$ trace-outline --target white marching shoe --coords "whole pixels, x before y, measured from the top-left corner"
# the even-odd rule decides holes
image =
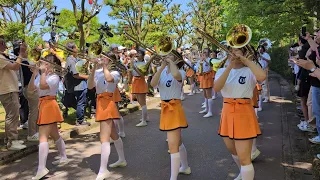
[[[110,168],[126,167],[127,166],[127,162],[125,161],[118,161],[114,163],[109,165]]]
[[[211,112],[208,112],[207,114],[202,117],[207,118],[208,118],[213,116]]]
[[[182,174],[188,175],[192,173],[191,168],[189,167],[185,169],[182,169],[180,166],[179,173]]]
[[[201,114],[207,113],[207,110],[205,109],[199,112]]]
[[[36,176],[31,178],[33,179],[31,180],[39,180],[46,176],[49,172],[50,171],[46,168],[44,169],[40,172],[37,172]]]
[[[107,171],[103,173],[98,173],[98,175],[96,179],[97,180],[104,180],[108,178],[109,176],[110,178],[110,173],[111,172]]]

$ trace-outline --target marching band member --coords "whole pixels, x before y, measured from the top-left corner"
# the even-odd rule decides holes
[[[268,79],[268,70],[269,64],[271,61],[270,55],[267,53],[266,48],[262,45],[261,44],[258,48],[260,56],[260,58],[259,62],[262,66],[265,71],[266,71],[267,75],[267,77],[265,81],[264,81],[262,86],[263,90],[263,95],[264,101],[262,102],[269,102],[270,100],[270,89]]]
[[[178,70],[184,65],[180,64],[177,65],[174,63],[175,57],[174,55],[167,55],[162,62],[162,64],[152,79],[151,84],[153,87],[158,86],[160,91],[161,105],[160,128],[161,131],[167,131],[167,135],[168,141],[169,151],[171,155],[171,175],[170,180],[176,180],[179,173],[186,174],[191,174],[191,170],[188,164],[187,157],[187,152],[185,147],[182,142],[181,135],[181,128],[187,128],[188,126],[185,115],[180,98],[181,98],[181,90],[186,73],[182,70]]]
[[[223,107],[221,115],[220,126],[218,134],[223,138],[227,148],[232,154],[233,158],[240,170],[240,175],[235,179],[250,180],[254,180],[254,169],[251,160],[251,154],[253,139],[262,134],[250,99],[252,98],[254,89],[257,81],[261,82],[265,80],[266,74],[258,65],[243,56],[246,55],[246,48],[241,48],[239,49],[233,48],[232,51],[235,55],[230,58],[229,64],[226,68],[222,68],[217,71],[214,88],[216,92],[220,91],[224,99]]]
[[[201,60],[197,63],[200,63],[200,66],[202,66],[202,72],[200,72],[200,88],[203,89],[205,100],[205,109],[199,112],[201,114],[207,113],[202,117],[209,118],[207,117],[212,117],[212,110],[213,102],[212,98],[213,76],[213,72],[209,62],[211,58],[210,57],[210,50],[209,48],[205,48],[203,51],[201,58]]]
[[[148,89],[147,84],[145,80],[145,77],[137,72],[135,69],[131,69],[131,73],[128,75],[132,76],[132,86],[131,93],[136,96],[137,100],[140,105],[142,109],[142,117],[141,122],[136,125],[138,127],[148,126],[147,125],[147,115],[146,96],[147,92],[148,94]],[[137,61],[131,60],[131,67],[134,67],[135,64],[145,64],[144,60],[145,52],[143,49],[139,49],[138,52],[131,52],[136,55],[135,56]]]
[[[59,86],[60,77],[55,73],[51,63],[61,66],[60,60],[55,56],[50,54],[44,58],[52,63],[45,62],[41,62],[39,69],[37,68],[32,69],[33,72],[28,88],[29,91],[38,91],[40,99],[38,120],[37,124],[39,125],[39,161],[37,175],[31,179],[37,180],[42,178],[47,175],[49,171],[46,167],[46,163],[49,150],[49,146],[48,141],[50,135],[56,143],[60,156],[59,160],[53,162],[52,164],[56,165],[60,165],[68,163],[68,159],[65,152],[65,143],[60,135],[58,130],[57,123],[63,122],[63,118],[61,114],[59,106],[56,100],[56,97]],[[40,75],[38,74],[40,69]]]
[[[186,70],[186,77],[188,78],[191,88],[191,92],[187,95],[191,96],[194,95],[195,91],[196,87],[195,89],[194,75],[195,73],[193,69],[188,66],[185,66]],[[190,53],[186,54],[184,59],[186,63],[188,63],[192,68],[192,64],[189,57],[190,57]]]
[[[114,122],[117,128],[119,136],[123,138],[125,138],[124,125],[124,120],[122,116],[120,114],[120,119],[118,120],[114,120]],[[118,87],[116,86],[115,90],[113,94],[113,101],[116,103],[118,111],[119,111],[119,115],[120,113],[119,104],[118,104],[121,100],[121,95]]]
[[[110,172],[107,170],[107,166],[110,153],[110,136],[114,141],[114,142],[119,159],[118,161],[108,166],[112,168],[119,167],[124,167],[128,164],[125,159],[123,147],[123,143],[116,130],[115,125],[113,120],[120,120],[120,115],[116,105],[113,99],[113,94],[116,88],[118,82],[120,78],[120,75],[118,71],[112,71],[108,69],[109,59],[113,59],[116,60],[116,56],[111,52],[107,54],[107,58],[103,58],[100,64],[95,63],[91,73],[88,80],[88,88],[91,89],[96,88],[97,97],[96,112],[96,121],[100,123],[100,131],[101,153],[101,160],[99,172],[96,180],[102,180],[110,176]]]

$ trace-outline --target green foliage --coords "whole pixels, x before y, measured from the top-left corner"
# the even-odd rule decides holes
[[[5,37],[7,41],[10,41],[18,39],[25,39],[26,37],[23,31],[25,30],[26,25],[18,22],[8,22],[5,27],[1,27],[0,29],[1,33]]]
[[[286,47],[275,47],[271,49],[270,54],[271,58],[270,69],[280,74],[287,79],[290,79],[292,76],[291,68],[288,65],[289,54],[288,53],[289,46],[284,46]]]

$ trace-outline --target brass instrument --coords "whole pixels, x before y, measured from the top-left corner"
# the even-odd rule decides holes
[[[45,58],[40,57],[39,59],[40,61],[49,63],[53,68],[54,73],[55,73],[59,76],[65,76],[67,73],[67,69],[64,68],[56,64],[49,61]],[[13,63],[18,63],[18,64],[32,68],[36,67],[36,65],[31,65],[23,63],[20,63],[12,60],[1,58],[0,59],[1,60],[5,60],[9,61]],[[31,54],[30,57],[37,57],[40,55],[36,54]],[[14,57],[12,58],[18,58],[18,56],[11,54],[9,55]],[[7,55],[7,56],[10,54],[2,53],[0,51],[0,54]],[[23,60],[28,61],[28,59],[24,58],[22,58]],[[40,53],[41,55],[41,52]]]
[[[242,24],[238,25],[236,25],[229,30],[226,37],[226,41],[228,45],[229,46],[233,48],[241,48],[246,47],[251,56],[254,56],[254,51],[251,46],[248,46],[249,43],[252,37],[252,32],[250,28],[246,25]],[[208,39],[208,40],[219,48],[227,53],[227,54],[234,55],[231,50],[230,50],[225,46],[220,43],[213,37],[201,29],[196,27],[196,31],[204,37]],[[213,67],[213,69],[218,69],[222,67],[225,63],[228,58],[227,55],[226,57],[218,60],[212,61]]]
[[[192,68],[189,64],[184,61],[181,55],[177,52],[173,50],[173,42],[171,38],[167,36],[161,37],[159,45],[156,51],[150,49],[138,40],[133,37],[125,32],[124,34],[131,40],[145,49],[153,54],[149,61],[146,64],[142,65],[134,65],[134,69],[139,75],[144,76],[148,75],[148,71],[152,62],[154,64],[157,66],[160,66],[163,60],[162,56],[171,55],[175,56],[175,64],[181,67],[185,64],[191,68]]]
[[[95,56],[100,56],[108,59],[111,61],[108,64],[108,70],[113,70],[117,71],[122,74],[126,73],[127,69],[119,60],[111,58],[106,55],[101,51],[103,51],[103,47],[101,43],[98,40],[90,45],[88,53],[89,59],[87,58],[83,58],[89,61]]]
[[[201,74],[203,73],[203,62],[201,60],[199,63],[199,66],[197,70],[198,73]]]

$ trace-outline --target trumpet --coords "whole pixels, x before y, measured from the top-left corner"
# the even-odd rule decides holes
[[[181,55],[177,52],[173,50],[173,43],[171,38],[167,36],[162,37],[160,40],[159,46],[158,47],[158,51],[155,51],[150,49],[145,45],[127,33],[125,31],[125,36],[129,39],[148,51],[152,53],[153,55],[150,59],[146,64],[135,64],[133,68],[139,75],[144,76],[148,75],[148,71],[151,64],[152,63],[156,65],[156,66],[160,66],[163,60],[162,56],[170,55],[168,54],[175,56],[175,63],[178,67],[182,67],[184,64],[192,68],[189,64],[184,61]]]

